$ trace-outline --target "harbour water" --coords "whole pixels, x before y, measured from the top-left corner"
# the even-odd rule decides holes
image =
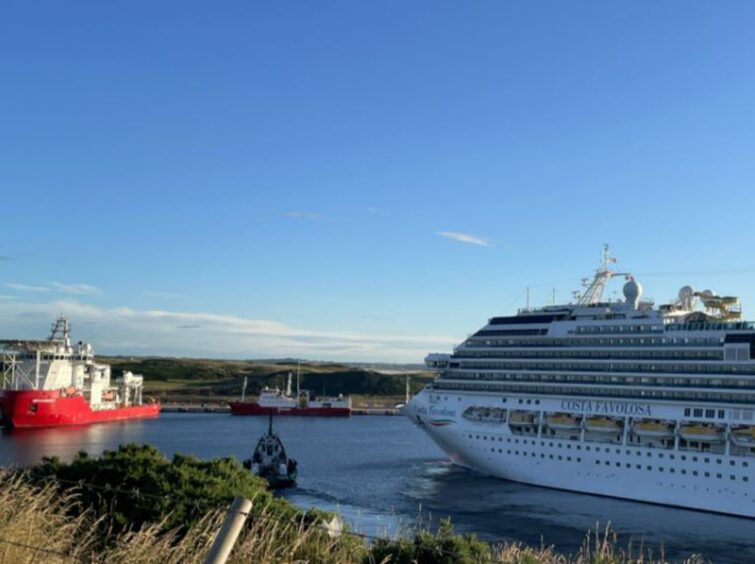
[[[291,456],[299,461],[299,486],[283,494],[298,506],[340,511],[354,529],[376,535],[391,534],[413,525],[418,517],[431,524],[449,515],[457,531],[472,532],[489,541],[518,540],[532,545],[551,544],[566,552],[577,551],[587,530],[610,522],[623,543],[631,542],[634,548],[651,547],[673,560],[701,552],[715,562],[755,561],[754,524],[752,520],[538,488],[486,477],[449,465],[442,451],[404,417],[372,417],[341,419],[281,417],[274,424]],[[229,416],[224,414],[163,414],[159,419],[93,425],[85,427],[0,432],[0,465],[24,465],[36,462],[43,456],[58,456],[67,460],[83,449],[93,455],[129,442],[152,444],[168,456],[179,452],[206,458],[229,456],[247,458],[267,424],[266,418]]]

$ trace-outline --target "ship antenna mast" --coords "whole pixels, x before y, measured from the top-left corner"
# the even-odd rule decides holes
[[[594,277],[592,281],[583,283],[586,288],[584,292],[578,299],[578,305],[590,305],[598,303],[601,301],[604,289],[607,282],[614,276],[620,274],[628,274],[611,271],[609,265],[617,262],[617,259],[610,253],[608,244],[604,244],[601,253],[601,263],[600,268],[596,270]]]

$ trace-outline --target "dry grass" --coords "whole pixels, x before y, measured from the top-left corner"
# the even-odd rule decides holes
[[[224,510],[211,511],[184,534],[166,528],[161,524],[153,524],[142,529],[111,536],[102,533],[104,520],[96,520],[91,511],[80,512],[74,495],[61,495],[56,487],[38,488],[30,485],[20,476],[0,469],[0,564],[77,562],[127,564],[189,564],[202,562],[224,517]],[[296,562],[390,564],[390,558],[377,563],[370,553],[370,548],[362,539],[349,536],[330,538],[324,530],[294,522],[282,522],[266,507],[256,512],[253,521],[242,533],[230,560],[234,563],[262,562],[291,563]],[[442,552],[429,560],[423,557],[422,562],[478,562],[529,564],[650,564],[666,561],[663,554],[654,555],[640,546],[634,553],[631,547],[621,548],[614,533],[607,528],[587,535],[579,553],[571,556],[560,555],[551,547],[534,548],[515,543],[494,546],[483,560],[444,558]],[[702,557],[694,556],[683,562],[690,564],[706,562]],[[411,541],[404,541],[405,545],[411,546]]]

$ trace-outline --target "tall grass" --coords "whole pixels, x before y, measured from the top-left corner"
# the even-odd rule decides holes
[[[205,557],[224,518],[225,509],[210,511],[187,530],[170,528],[163,523],[147,523],[139,529],[102,534],[108,516],[83,508],[75,492],[64,494],[57,486],[31,486],[21,474],[0,470],[0,564],[79,562],[127,564],[166,564],[201,563]],[[557,564],[651,564],[665,561],[663,554],[654,555],[641,547],[635,551],[620,546],[614,533],[607,529],[587,534],[580,552],[570,556],[559,554],[552,546],[535,548],[516,543],[489,546],[471,537],[455,535],[449,522],[434,532],[421,531],[412,538],[382,540],[369,544],[362,539],[347,534],[332,539],[324,529],[295,520],[282,520],[279,512],[261,498],[254,518],[242,532],[230,560],[234,563],[287,563],[302,562],[382,564],[478,563]],[[694,556],[683,562],[697,564],[705,561],[702,557]]]

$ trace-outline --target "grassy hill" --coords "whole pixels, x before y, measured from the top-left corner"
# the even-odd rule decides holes
[[[297,363],[291,360],[271,361],[195,359],[155,357],[136,358],[126,357],[112,357],[103,360],[112,365],[114,375],[120,375],[121,371],[129,370],[145,376],[145,393],[166,402],[214,403],[236,398],[240,395],[244,378],[248,381],[247,394],[256,396],[263,387],[285,388],[288,374],[293,374],[293,386],[296,381]],[[342,394],[394,401],[404,396],[406,375],[402,373],[387,374],[366,368],[349,366],[335,363],[302,363],[300,367],[300,386],[316,395],[333,395]],[[416,393],[433,379],[430,373],[414,373],[410,374],[411,394]]]

